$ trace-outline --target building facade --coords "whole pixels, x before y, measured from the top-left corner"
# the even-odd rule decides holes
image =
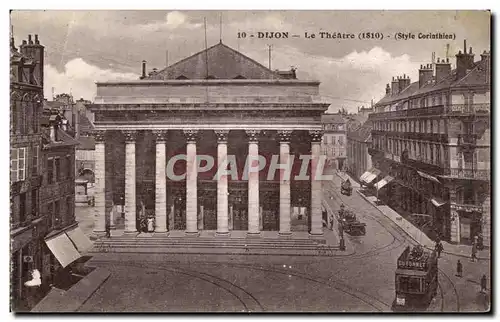
[[[13,311],[29,311],[50,289],[51,284],[57,284],[59,274],[75,260],[81,256],[79,252],[87,249],[90,245],[83,245],[84,237],[78,227],[74,217],[74,146],[78,143],[57,127],[61,127],[63,123],[59,113],[47,113],[43,107],[43,69],[44,47],[40,44],[37,34],[33,40],[30,34],[17,51],[14,45],[15,40],[11,39],[10,102],[11,111],[10,144],[11,149],[10,153],[11,249],[11,307]],[[40,277],[39,285],[34,286],[36,281],[36,276]],[[78,244],[78,250],[73,246]]]
[[[31,278],[31,271],[34,267],[41,266],[42,257],[41,247],[43,243],[43,236],[47,229],[44,219],[41,214],[39,200],[42,182],[41,157],[41,131],[38,120],[42,113],[43,91],[43,68],[44,48],[39,42],[37,34],[33,40],[30,34],[28,41],[24,40],[18,51],[12,37],[10,47],[10,148],[10,188],[11,214],[10,218],[11,252],[11,289],[12,309],[17,310],[27,309],[36,298],[36,294],[32,289],[24,287],[23,283]]]
[[[347,164],[348,172],[355,178],[359,178],[368,170],[372,168],[372,163],[371,156],[368,151],[371,141],[371,133],[373,126],[372,120],[368,120],[362,124],[356,123],[353,127],[347,126]]]
[[[322,148],[322,153],[326,156],[327,164],[329,167],[340,170],[343,170],[346,165],[347,152],[346,123],[345,115],[339,114],[324,114],[321,119],[324,133],[323,135]]]
[[[419,80],[412,83],[407,76],[393,78],[391,85],[387,84],[386,95],[375,106],[375,112],[368,117],[373,122],[371,154],[375,169],[380,171],[379,179],[386,177],[375,185],[389,204],[399,212],[409,216],[412,221],[431,236],[438,236],[455,243],[471,243],[475,236],[482,235],[485,245],[490,244],[490,126],[490,53],[485,51],[476,62],[471,47],[468,52],[464,41],[464,51],[456,54],[456,68],[452,70],[450,61],[438,59],[436,64],[422,65],[419,71]]]
[[[196,235],[201,230],[213,230],[218,235],[227,235],[233,230],[244,230],[251,236],[258,236],[262,230],[278,231],[285,236],[296,230],[304,230],[315,236],[322,236],[321,199],[321,182],[308,176],[303,180],[295,180],[301,165],[299,155],[312,155],[312,164],[317,164],[321,151],[321,116],[329,105],[319,98],[319,82],[297,80],[293,74],[283,76],[221,43],[167,67],[147,74],[145,61],[140,81],[98,83],[96,97],[91,109],[95,116],[95,202],[96,220],[94,230],[96,234],[102,234],[113,207],[123,201],[125,210],[125,233],[136,233],[141,230],[141,221],[146,217],[154,219],[156,233],[166,233],[173,230],[183,230],[188,235]],[[277,156],[280,163],[292,163],[292,180],[281,180],[278,171],[274,172],[269,166]],[[248,173],[247,160],[255,159],[260,155],[267,165],[257,173]],[[230,176],[214,177],[220,166],[224,169],[228,166],[236,172]],[[215,167],[207,166],[208,162],[196,163],[204,156],[213,157]],[[174,163],[178,156],[183,160]]]

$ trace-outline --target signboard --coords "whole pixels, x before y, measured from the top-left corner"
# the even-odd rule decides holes
[[[424,262],[409,261],[399,260],[398,263],[398,267],[402,268],[417,269],[425,269],[426,267],[426,263]]]

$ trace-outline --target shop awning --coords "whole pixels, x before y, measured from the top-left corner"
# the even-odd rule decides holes
[[[370,175],[372,173],[369,171],[367,171],[360,176],[360,181],[364,181],[366,178],[366,177]]]
[[[61,267],[66,267],[77,259],[81,257],[80,253],[77,250],[73,245],[72,241],[69,238],[64,232],[51,238],[45,241],[48,247],[59,262],[63,266]]]
[[[74,244],[75,245],[77,250],[81,253],[86,251],[93,246],[92,242],[90,240],[83,232],[79,227],[74,227],[74,228],[67,231],[66,232],[66,233],[70,239]]]
[[[432,204],[433,204],[437,207],[441,207],[442,205],[446,204],[446,202],[439,198],[432,198],[431,200]]]
[[[389,183],[393,180],[394,180],[394,178],[390,176],[387,176],[375,184],[375,188],[378,190],[380,189]]]
[[[366,183],[370,183],[377,178],[377,177],[381,172],[381,171],[375,168],[373,168],[369,170],[369,174],[362,180]]]
[[[422,177],[435,182],[439,184],[440,184],[440,181],[436,178],[433,176],[432,176],[420,171],[417,171],[418,174]]]

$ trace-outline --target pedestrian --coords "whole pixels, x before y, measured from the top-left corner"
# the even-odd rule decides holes
[[[480,284],[481,284],[481,291],[479,292],[483,293],[486,293],[487,283],[487,279],[485,274],[482,275],[484,276],[482,276]]]
[[[110,238],[111,237],[110,232],[110,226],[109,221],[106,221],[105,227],[106,237],[106,238]]]
[[[330,214],[329,219],[330,223],[329,221],[330,227],[329,227],[333,232],[333,220],[334,222],[333,214]]]
[[[437,257],[440,258],[440,255],[443,250],[443,246],[440,240],[438,238],[438,241],[436,243],[435,249],[437,253]]]
[[[456,276],[458,277],[462,277],[463,269],[462,264],[459,259],[457,262],[457,272]]]
[[[477,248],[475,244],[473,244],[472,247],[471,261],[474,262],[478,261],[477,260]]]

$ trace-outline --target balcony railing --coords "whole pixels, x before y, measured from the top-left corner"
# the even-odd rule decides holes
[[[490,112],[490,103],[484,103],[482,104],[453,104],[449,106],[446,107],[446,113],[449,114],[489,114]]]
[[[483,103],[479,104],[454,104],[446,106],[442,105],[438,105],[427,107],[413,108],[405,110],[382,112],[369,114],[369,119],[376,120],[393,119],[424,116],[435,115],[448,115],[446,114],[455,115],[485,115],[490,113],[491,107],[491,103]]]
[[[484,211],[483,210],[482,206],[478,205],[470,204],[463,204],[453,203],[454,202],[450,203],[450,208],[453,210],[460,211],[473,212],[477,212],[481,213]]]
[[[450,171],[450,177],[458,178],[463,179],[470,179],[485,180],[490,181],[491,175],[491,174],[490,170],[478,169],[469,169],[451,168]]]

